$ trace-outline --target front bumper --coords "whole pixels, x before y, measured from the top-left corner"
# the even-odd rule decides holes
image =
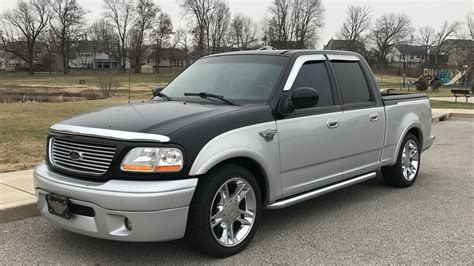
[[[34,183],[38,200],[38,207],[41,214],[51,222],[67,230],[94,237],[122,241],[164,241],[182,238],[185,234],[188,211],[197,182],[196,178],[168,181],[136,181],[112,180],[100,183],[75,179],[50,171],[47,165],[43,163],[34,170]],[[45,199],[48,193],[56,194],[67,197],[71,204],[93,209],[93,215],[84,215],[80,213],[72,213],[71,219],[66,219],[50,214]],[[126,217],[133,223],[132,230],[128,230],[123,223]]]

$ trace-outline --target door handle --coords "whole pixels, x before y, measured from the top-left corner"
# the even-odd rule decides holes
[[[330,128],[337,128],[339,125],[339,121],[334,119],[331,119],[327,120],[327,127]]]
[[[372,122],[374,122],[378,120],[379,118],[379,117],[378,113],[372,113],[370,114],[369,115],[369,120]]]

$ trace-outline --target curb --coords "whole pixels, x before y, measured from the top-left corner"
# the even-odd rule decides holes
[[[0,173],[0,223],[9,222],[29,217],[35,216],[39,214],[37,207],[37,201],[35,193],[35,189],[33,183],[33,170],[27,170],[12,172]]]
[[[444,114],[443,114],[432,117],[432,123],[437,123],[448,119],[452,117],[463,118],[474,118],[474,114],[472,113],[446,113]]]
[[[0,210],[0,223],[2,223],[9,222],[26,218],[39,215],[39,212],[37,208],[37,204],[36,199],[32,200],[27,200],[17,203],[12,204],[12,206],[3,206]]]

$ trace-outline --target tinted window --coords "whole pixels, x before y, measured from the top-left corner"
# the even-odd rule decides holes
[[[363,73],[358,62],[335,62],[331,65],[333,65],[336,75],[342,94],[343,102],[344,104],[357,103],[361,103],[373,101],[370,95],[369,89]]]
[[[197,101],[203,101],[198,97],[186,97],[184,93],[193,93],[206,92],[220,95],[230,100],[248,102],[265,102],[277,84],[283,69],[287,65],[288,57],[247,55],[236,55],[234,56],[220,56],[201,59],[189,67],[167,86],[162,92],[176,100]]]
[[[313,88],[318,92],[319,96],[319,103],[314,107],[330,106],[334,104],[332,92],[327,71],[324,62],[306,62],[301,68],[293,84],[292,89],[302,87],[309,87]]]

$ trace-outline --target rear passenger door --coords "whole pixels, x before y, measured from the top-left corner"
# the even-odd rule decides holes
[[[338,98],[333,85],[329,76],[326,59],[323,55],[310,55],[299,57],[295,63],[285,88],[285,93],[289,93],[293,90],[300,87],[312,87],[319,93],[319,102],[313,108],[299,109],[292,114],[277,120],[278,134],[280,149],[282,188],[284,197],[341,180],[342,176],[342,166],[335,161],[337,155],[332,148],[334,144],[331,135],[332,128],[327,126],[328,122],[342,114],[341,108],[338,103]]]
[[[342,57],[334,56],[328,56],[331,62],[331,66],[335,74],[336,82],[338,85],[343,112],[337,119],[339,123],[338,129],[333,131],[334,143],[334,147],[335,151],[338,155],[338,160],[343,167],[343,178],[345,179],[372,171],[379,167],[381,154],[383,146],[385,125],[384,108],[379,99],[374,82],[369,75],[373,75],[365,67],[357,56],[346,56]]]

